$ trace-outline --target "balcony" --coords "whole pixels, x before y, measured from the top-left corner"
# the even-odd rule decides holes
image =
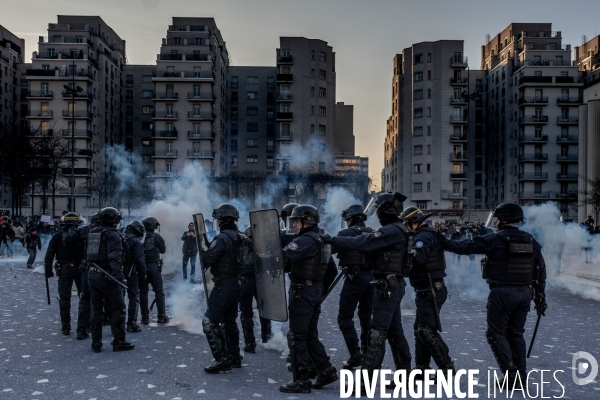
[[[152,134],[152,138],[155,139],[166,139],[177,138],[178,136],[177,130],[161,130],[159,131],[154,131]]]
[[[557,154],[556,157],[557,162],[562,163],[577,163],[579,158],[579,154],[577,153],[569,153],[567,154]]]
[[[159,60],[170,60],[179,61],[183,60],[183,55],[178,53],[176,54],[166,53],[168,54],[159,54],[158,57]]]
[[[538,84],[551,84],[552,82],[552,76],[523,76],[519,81],[519,85]]]
[[[450,83],[451,86],[467,86],[468,82],[468,80],[467,79],[463,79],[451,78]]]
[[[49,77],[53,77],[56,75],[54,69],[50,70],[51,69],[45,70],[47,69],[26,69],[26,74],[28,77],[33,76]]]
[[[278,83],[292,83],[293,81],[293,74],[277,74],[277,75],[276,79]]]
[[[467,134],[464,133],[459,135],[451,134],[450,137],[450,142],[453,143],[466,143],[468,139],[466,138],[468,138]]]
[[[26,114],[26,118],[33,119],[51,119],[53,118],[53,114],[52,110],[28,110]]]
[[[520,200],[521,199],[525,199],[528,200],[530,199],[535,200],[546,199],[550,199],[551,197],[551,192],[549,191],[538,191],[540,192],[532,191],[526,191],[524,192],[520,192],[518,196]]]
[[[213,92],[188,92],[188,100],[191,101],[214,101],[217,99],[216,98]]]
[[[201,131],[187,131],[187,135],[188,139],[193,139],[200,140],[205,139],[214,140],[216,136],[216,135],[213,131],[207,130],[203,130],[205,131],[199,130]]]
[[[526,116],[520,117],[518,118],[518,122],[520,125],[529,124],[536,125],[540,125],[547,124],[548,122],[548,116],[534,115],[530,116]]]
[[[465,172],[461,173],[450,173],[450,180],[467,180],[468,178],[468,174]]]
[[[214,120],[215,118],[215,114],[211,111],[188,111],[188,120]]]
[[[548,104],[548,97],[542,96],[544,97],[527,96],[526,97],[522,97],[518,99],[518,102],[517,102],[519,106],[523,105],[527,105],[544,106]]]
[[[77,155],[83,157],[93,157],[93,150],[85,149],[80,149],[76,151],[76,153]]]
[[[452,95],[450,98],[450,103],[453,105],[466,105],[467,103],[467,102],[464,97]]]
[[[156,170],[155,172],[151,174],[151,177],[158,178],[169,178],[178,176],[177,170]]]
[[[83,187],[75,187],[73,191],[75,195],[86,195],[84,196],[92,195],[92,191],[91,188]],[[59,195],[70,195],[71,193],[71,188],[69,187],[58,187],[57,191]],[[70,168],[69,170],[69,176],[70,174]]]
[[[548,173],[546,172],[526,172],[522,173],[519,173],[518,178],[521,181],[546,181],[548,178]]]
[[[291,55],[282,55],[278,57],[277,62],[278,65],[283,64],[291,64],[293,63],[293,59]]]
[[[64,137],[70,137],[74,134],[75,138],[83,138],[92,139],[93,137],[93,132],[89,130],[85,129],[75,129],[73,133],[72,130],[68,129],[61,129],[61,135]]]
[[[451,57],[450,67],[454,68],[467,68],[468,66],[468,59],[467,57],[457,56],[453,56],[455,57]]]
[[[469,122],[463,117],[465,116],[457,115],[451,115],[450,122],[453,124],[466,124]]]
[[[211,151],[202,151],[194,149],[189,149],[188,148],[187,153],[188,158],[203,159],[214,159],[215,157],[215,152]]]
[[[548,153],[523,153],[525,154],[520,154],[518,157],[518,161],[521,162],[547,162],[548,160]]]
[[[565,105],[567,106],[572,105],[574,106],[579,105],[583,103],[583,101],[582,97],[560,97],[558,98],[557,99],[557,105]]]
[[[558,135],[557,136],[557,144],[577,144],[579,135],[577,134],[571,134],[564,136],[560,134]]]
[[[159,71],[161,70],[157,71],[156,77],[153,77],[153,79],[160,78],[179,78],[179,80],[182,76],[182,71]]]
[[[451,190],[442,190],[441,197],[443,199],[455,199],[453,200],[461,199],[465,199],[466,197],[465,193],[460,192],[462,191],[455,192]]]
[[[279,93],[277,96],[277,101],[280,102],[289,102],[293,101],[293,94],[289,93]]]
[[[74,168],[74,173],[75,175],[84,176],[88,176],[92,175],[92,170],[88,168]],[[67,176],[71,176],[72,169],[69,167],[64,167],[66,168],[62,168],[62,174]]]
[[[152,154],[152,158],[163,158],[172,159],[177,158],[177,150],[172,150],[160,149],[158,150],[154,150]]]
[[[569,182],[567,181],[577,182],[578,180],[578,173],[568,173],[564,174],[560,173],[557,173],[557,181],[562,182]]]
[[[579,117],[577,116],[557,116],[557,124],[562,125],[577,125],[579,121]]]
[[[548,135],[545,135],[537,136],[534,134],[523,134],[518,136],[518,143],[522,144],[531,143],[538,144],[543,143],[547,143],[548,141]]]
[[[555,79],[555,83],[575,83],[575,80],[573,76],[556,76]]]
[[[212,80],[216,79],[215,78],[215,76],[214,72],[210,71],[186,71],[183,76],[187,79]]]
[[[92,101],[93,99],[93,94],[94,93],[82,91],[84,92],[75,92],[74,98],[77,99],[83,99]],[[72,92],[62,91],[61,94],[63,98],[68,100],[73,98]]]
[[[28,90],[26,98],[29,99],[39,99],[44,100],[53,98],[53,92],[48,90],[43,91],[41,90]]]
[[[164,100],[167,101],[177,101],[178,99],[178,93],[176,92],[158,92],[154,94],[153,99],[153,100],[158,101]]]
[[[468,156],[467,152],[456,152],[458,153],[451,152],[450,155],[450,161],[466,161],[468,160]]]
[[[174,111],[155,111],[152,116],[153,119],[158,120],[176,120],[178,117],[178,112]]]
[[[185,60],[188,61],[212,61],[212,60],[209,55],[210,54],[187,53],[186,55],[185,53]]]
[[[293,140],[293,132],[289,131],[281,132],[283,131],[278,131],[277,134],[277,140],[280,141],[289,141]]]
[[[93,115],[90,111],[84,110],[74,110],[76,111],[68,110],[63,110],[62,113],[63,118],[84,119],[93,119]]]
[[[278,121],[291,121],[293,118],[293,113],[291,112],[277,112],[277,117],[276,117]]]

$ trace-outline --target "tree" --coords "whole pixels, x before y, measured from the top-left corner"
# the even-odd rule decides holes
[[[109,172],[105,172],[97,170],[92,172],[92,177],[91,182],[89,188],[94,195],[98,196],[98,209],[103,208],[105,204],[110,199],[116,188],[116,180],[114,176]]]
[[[600,213],[600,179],[593,179],[582,176],[581,177],[583,180],[585,189],[579,191],[579,206],[589,206],[591,207],[596,221],[598,221],[598,216]]]

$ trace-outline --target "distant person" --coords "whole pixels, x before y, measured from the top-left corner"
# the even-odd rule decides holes
[[[37,234],[37,228],[32,228],[31,232],[25,236],[25,244],[29,257],[27,263],[27,268],[32,269],[35,261],[38,248],[40,251],[42,247],[41,238]]]
[[[182,248],[183,256],[182,265],[183,279],[187,280],[187,271],[188,259],[190,266],[190,282],[193,283],[195,282],[195,274],[196,258],[198,253],[198,249],[196,237],[195,232],[195,226],[193,222],[188,223],[188,230],[183,233],[181,239],[184,243]]]
[[[9,225],[7,220],[3,218],[2,222],[2,226],[0,230],[0,236],[1,234],[0,243],[0,258],[3,258],[6,250],[6,258],[13,258],[13,241],[15,237],[15,233],[11,226]]]

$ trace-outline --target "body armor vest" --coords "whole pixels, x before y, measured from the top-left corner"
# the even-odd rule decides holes
[[[240,246],[240,253],[242,264],[242,271],[244,276],[255,276],[255,266],[256,258],[253,249],[249,247],[246,243],[242,242]]]
[[[362,269],[370,269],[372,266],[370,262],[372,258],[368,254],[354,250],[341,250],[338,255],[339,261],[339,265],[343,267],[346,266],[351,266],[358,265]],[[369,227],[359,226],[357,227],[350,227],[349,229],[353,230],[355,234],[353,236],[363,235],[367,235],[373,232],[373,229]]]
[[[495,280],[512,284],[530,284],[534,279],[534,264],[533,239],[530,234],[516,229],[507,229],[498,231],[497,235],[505,244],[506,251],[501,258],[488,258],[487,279]]]
[[[325,274],[329,262],[331,258],[331,245],[322,242],[322,240],[319,234],[311,231],[308,231],[303,234],[314,240],[318,247],[318,252],[315,256],[306,258],[296,263],[292,263],[291,272],[292,278],[304,280],[309,280],[317,282],[321,282]]]
[[[412,267],[412,256],[409,255],[408,250],[412,245],[412,233],[399,221],[391,223],[389,226],[393,226],[400,230],[404,236],[406,244],[404,249],[399,250],[391,246],[376,252],[374,252],[376,263],[374,267],[374,272],[389,274],[398,274],[404,277],[408,275]]]
[[[151,262],[157,262],[160,258],[160,253],[158,248],[155,243],[155,232],[147,232],[143,247],[144,249],[145,257],[146,261]]]
[[[136,236],[129,233],[125,235],[124,241],[126,245],[124,251],[125,249],[125,254],[123,258],[123,267],[125,275],[128,275],[131,268],[132,268],[135,261],[133,255],[133,245],[132,241],[135,240]]]
[[[431,249],[424,265],[418,266],[413,266],[410,275],[412,277],[427,278],[427,273],[442,271],[446,270],[446,265],[443,247],[442,246],[442,241],[441,234],[428,226],[418,228],[418,232],[429,232],[434,235],[437,241],[436,245]]]
[[[242,274],[242,262],[241,249],[243,242],[239,235],[239,233],[233,230],[223,230],[219,236],[224,240],[230,240],[233,246],[232,251],[222,253],[220,257],[215,264],[211,267],[211,271],[214,276],[231,276],[236,277]],[[228,239],[224,239],[225,235]]]
[[[88,236],[87,243],[87,247],[86,260],[96,264],[105,270],[110,273],[111,269],[108,260],[108,255],[106,243],[106,235],[111,231],[119,232],[115,228],[105,227],[98,227],[91,230]]]
[[[56,244],[57,248],[56,253],[56,259],[59,264],[70,264],[79,265],[84,257],[84,252],[82,246],[69,246],[66,242],[69,233],[63,231],[57,234],[59,243]]]

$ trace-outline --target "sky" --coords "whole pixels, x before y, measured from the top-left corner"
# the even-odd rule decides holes
[[[76,0],[1,0],[0,24],[26,40],[26,57],[29,62],[31,53],[37,49],[38,36],[47,36],[47,23],[56,22],[56,15],[98,15],[126,41],[127,58],[130,64],[155,64],[160,45],[173,16],[214,17],[225,41],[234,65],[275,66],[275,49],[279,46],[279,36],[299,36],[327,41],[336,53],[337,101],[354,105],[354,132],[356,139],[356,154],[369,157],[369,175],[378,184],[384,161],[384,143],[387,120],[391,114],[391,84],[394,56],[415,43],[440,40],[464,40],[464,52],[472,69],[478,69],[481,61],[480,50],[488,33],[493,37],[512,22],[551,22],[553,31],[562,31],[563,44],[581,45],[583,35],[590,39],[599,34],[600,0],[455,0],[294,0]]]

